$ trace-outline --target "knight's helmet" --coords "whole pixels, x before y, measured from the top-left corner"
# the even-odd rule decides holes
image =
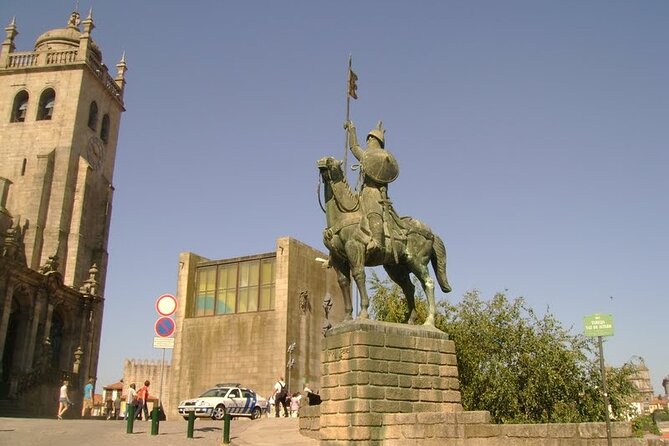
[[[374,147],[368,147],[364,152],[361,164],[366,176],[379,184],[386,184],[390,183],[396,179],[399,173],[399,167],[397,162],[393,155],[384,148],[385,142],[385,131],[382,126],[382,122],[379,121],[376,128],[372,129],[367,136],[368,141],[371,137],[378,140],[380,144],[380,148]]]
[[[373,137],[379,141],[382,148],[384,148],[385,144],[385,128],[384,130],[382,126],[383,126],[382,121],[378,121],[376,128],[373,129],[368,133],[367,138]]]

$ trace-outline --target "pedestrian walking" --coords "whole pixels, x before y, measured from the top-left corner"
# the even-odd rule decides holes
[[[94,379],[90,378],[84,388],[83,405],[82,403],[81,417],[83,418],[87,410],[89,411],[89,416],[92,416],[93,404],[93,387]]]
[[[149,396],[149,391],[150,381],[146,380],[143,387],[140,388],[137,392],[137,419],[142,420],[142,409],[144,413],[144,417],[145,421],[149,420],[148,404]]]
[[[128,420],[130,410],[129,409],[131,406],[136,408],[137,404],[137,397],[136,386],[133,382],[129,386],[128,392],[126,396],[125,419]]]
[[[115,397],[113,401],[114,411],[114,419],[118,420],[120,415],[121,399],[120,394],[117,390]]]
[[[59,401],[57,416],[58,419],[61,420],[63,415],[68,409],[72,404],[69,398],[68,389],[69,381],[64,379],[63,384],[60,388]]]
[[[286,384],[283,378],[281,376],[275,384],[273,394],[275,402],[275,413],[276,417],[280,417],[281,407],[283,405],[284,416],[289,417],[287,401],[286,402],[287,397]]]

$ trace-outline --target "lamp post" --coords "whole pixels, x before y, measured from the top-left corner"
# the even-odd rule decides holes
[[[296,347],[296,343],[292,342],[289,346],[287,350],[287,352],[289,355],[289,359],[287,364],[288,372],[288,381],[287,386],[289,396],[291,394],[290,389],[291,377],[291,373],[292,369],[295,364],[295,360],[293,357],[293,353]]]
[[[73,369],[73,373],[75,374],[79,374],[79,372],[81,361],[81,356],[82,358],[84,352],[83,351],[81,347],[82,346],[78,346],[74,353],[75,361],[74,359]]]

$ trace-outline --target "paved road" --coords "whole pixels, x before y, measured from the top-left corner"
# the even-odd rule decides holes
[[[193,439],[186,438],[187,422],[183,420],[164,421],[159,424],[159,435],[151,436],[151,423],[142,421],[135,422],[132,434],[126,433],[127,427],[125,421],[33,419],[21,418],[0,418],[0,446],[115,446],[119,445],[204,446],[223,444],[223,421],[196,419]],[[320,442],[300,435],[297,418],[272,418],[254,420],[236,419],[231,422],[230,435],[230,444],[240,446],[254,445],[291,446],[317,446]]]

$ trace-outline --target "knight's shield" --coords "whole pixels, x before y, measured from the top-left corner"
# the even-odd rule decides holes
[[[391,153],[383,149],[367,149],[363,155],[362,166],[366,175],[376,182],[384,184],[390,183],[398,177],[399,173],[399,167],[397,161]]]

